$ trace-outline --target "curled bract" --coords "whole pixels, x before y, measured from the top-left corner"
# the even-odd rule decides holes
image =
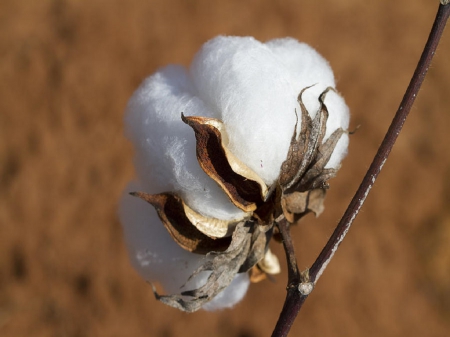
[[[136,167],[142,189],[130,193],[152,205],[161,223],[149,222],[147,227],[164,226],[174,242],[185,251],[180,258],[198,262],[187,264],[182,277],[171,271],[172,253],[145,243],[145,237],[133,233],[133,222],[138,215],[122,211],[122,219],[132,259],[138,270],[151,282],[161,281],[170,295],[160,295],[154,288],[156,299],[184,311],[195,311],[202,307],[213,308],[231,306],[243,296],[249,280],[255,282],[280,271],[278,260],[268,247],[278,218],[284,217],[293,224],[310,211],[318,216],[322,211],[327,181],[335,175],[346,152],[348,141],[348,108],[334,89],[334,79],[327,63],[311,48],[292,39],[274,40],[264,44],[251,38],[219,37],[207,43],[197,55],[188,73],[182,68],[165,68],[146,80],[130,101],[127,114],[128,134],[137,148]],[[180,290],[166,285],[167,275],[163,277],[151,270],[164,271],[165,266]],[[139,223],[143,225],[145,219],[139,217]]]
[[[196,138],[196,150],[198,162],[207,175],[215,181],[220,186],[230,199],[235,206],[246,212],[254,211],[257,207],[258,203],[265,199],[268,192],[268,188],[262,179],[250,168],[240,160],[228,149],[226,145],[228,137],[223,122],[217,119],[198,117],[186,117],[182,114],[182,121],[193,128]]]

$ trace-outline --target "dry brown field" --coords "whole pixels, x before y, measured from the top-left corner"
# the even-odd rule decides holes
[[[435,15],[438,1],[383,1],[329,0],[317,1],[197,0],[90,0],[0,0],[0,337],[169,336],[228,336],[245,337],[270,336],[285,297],[286,271],[274,280],[252,285],[244,300],[231,310],[186,314],[158,303],[149,287],[130,266],[117,213],[117,202],[127,182],[133,177],[132,148],[123,135],[123,113],[128,99],[143,79],[158,68],[171,63],[188,65],[201,44],[217,35],[251,35],[262,41],[290,35],[313,46],[331,62],[339,88],[351,109],[351,128],[362,125],[351,138],[349,153],[328,194],[325,212],[317,219],[309,215],[293,231],[300,268],[307,268],[318,254],[358,186],[398,106],[419,57]],[[448,28],[408,122],[353,228],[306,303],[292,329],[291,336],[351,337],[356,336],[450,336],[450,32]],[[274,250],[284,259],[281,247],[274,245]]]

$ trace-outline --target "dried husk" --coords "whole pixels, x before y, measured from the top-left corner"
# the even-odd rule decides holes
[[[257,260],[261,260],[264,256],[255,256],[260,253],[264,254],[264,249],[260,248],[267,244],[266,233],[260,231],[258,226],[256,226],[250,221],[238,223],[233,233],[231,242],[227,250],[223,252],[210,252],[207,256],[208,260],[192,273],[189,279],[193,278],[203,271],[212,271],[206,283],[197,289],[182,292],[181,294],[167,295],[159,295],[154,288],[155,297],[160,301],[168,305],[187,312],[193,312],[199,310],[202,306],[213,298],[230,284],[238,272],[244,272],[253,267],[252,263]]]
[[[324,209],[324,200],[326,192],[324,189],[316,189],[311,191],[299,192],[294,192],[283,196],[281,203],[284,215],[289,223],[296,223],[302,217],[310,212],[314,213],[316,217],[322,213]]]
[[[219,120],[211,118],[199,117],[186,117],[182,114],[182,120],[187,124],[193,128],[196,138],[196,150],[198,162],[207,175],[219,184],[235,206],[246,212],[254,211],[265,199],[269,190],[266,185],[258,175],[229,151],[226,146],[226,133],[223,123]]]
[[[302,89],[297,99],[301,109],[301,130],[297,138],[297,123],[295,127],[287,157],[281,167],[279,182],[282,191],[281,204],[284,215],[289,222],[294,223],[309,212],[314,212],[317,217],[324,209],[323,203],[325,195],[325,191],[328,187],[327,180],[335,176],[338,168],[325,168],[335,148],[337,143],[345,131],[339,128],[333,132],[325,142],[322,142],[326,132],[326,124],[328,119],[329,113],[324,101],[326,94],[334,88],[329,87],[320,95],[319,99],[320,107],[313,120],[310,116],[302,100],[302,93],[310,87]]]
[[[186,205],[180,197],[173,193],[149,194],[142,192],[132,192],[131,195],[138,197],[146,201],[155,207],[159,217],[173,239],[183,248],[191,252],[201,254],[206,254],[211,251],[223,251],[227,249],[231,241],[230,237],[215,238],[203,233],[197,228],[193,224],[190,219],[195,216],[202,217],[196,213]],[[216,230],[222,226],[222,231],[228,231],[227,224],[217,219],[212,219],[212,223],[217,225]],[[206,223],[207,219],[203,217],[202,224]],[[230,222],[230,226],[234,226],[234,222]],[[188,209],[189,216],[185,213]]]

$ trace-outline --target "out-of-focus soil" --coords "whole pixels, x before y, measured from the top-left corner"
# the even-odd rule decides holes
[[[192,1],[44,0],[40,1],[2,0],[0,4],[0,336],[248,336],[270,336],[284,301],[286,281],[285,271],[275,280],[252,285],[244,300],[231,310],[184,314],[155,301],[150,287],[131,269],[117,216],[117,202],[126,183],[133,177],[132,148],[123,135],[122,115],[128,99],[142,80],[158,68],[172,62],[187,65],[203,42],[219,34],[252,35],[261,40],[290,35],[313,46],[329,60],[335,72],[339,87],[352,111],[351,128],[362,125],[352,137],[349,153],[337,178],[332,180],[325,211],[318,219],[307,217],[293,232],[301,269],[311,264],[335,226],[368,167],[408,83],[434,18],[438,1],[362,1],[356,0],[292,1]],[[293,325],[291,336],[446,336],[450,334],[450,141],[450,31],[447,31],[409,120],[355,224]],[[281,259],[285,259],[280,247],[274,246]]]

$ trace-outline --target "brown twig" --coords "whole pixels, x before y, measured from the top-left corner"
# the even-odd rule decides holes
[[[303,303],[307,296],[303,296],[298,290],[298,286],[301,281],[301,277],[298,268],[293,244],[290,233],[290,226],[287,220],[284,218],[277,223],[281,235],[283,239],[283,246],[286,254],[286,258],[288,266],[288,277],[287,294],[279,320],[272,336],[286,336],[290,329]]]
[[[302,283],[310,282],[311,288],[315,285],[335,253],[340,244],[346,235],[353,221],[357,215],[391,151],[409,113],[424,79],[441,37],[448,18],[450,14],[450,5],[448,0],[442,0],[440,5],[434,23],[420,59],[404,96],[384,139],[377,152],[369,169],[340,221],[327,243],[310,269],[306,280],[299,275],[292,243],[289,231],[289,226],[286,221],[281,221],[278,225],[282,236],[288,262],[288,283],[286,300],[274,331],[272,337],[286,336],[309,293],[301,294],[297,287]]]

